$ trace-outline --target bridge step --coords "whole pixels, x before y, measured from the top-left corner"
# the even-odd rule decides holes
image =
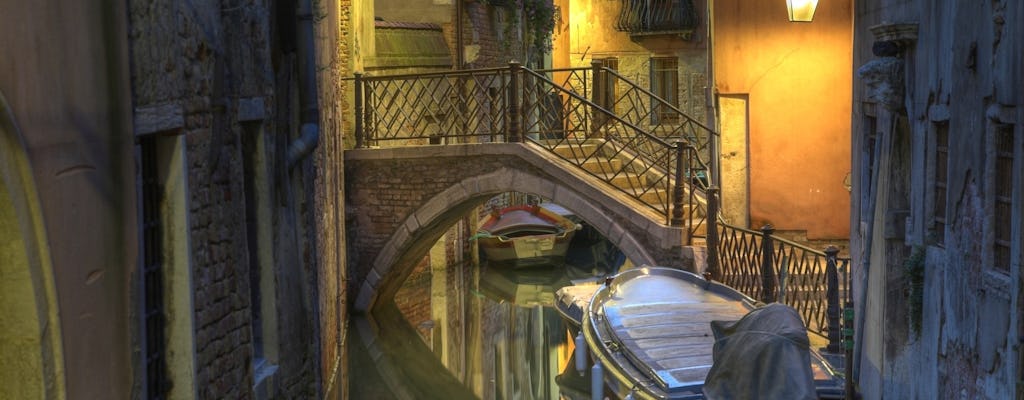
[[[568,159],[575,159],[579,160],[590,159],[601,159],[601,155],[595,155],[598,151],[599,147],[597,144],[583,143],[575,143],[571,144],[559,144],[549,149],[553,152],[561,157]]]
[[[594,158],[584,161],[580,167],[587,171],[596,174],[605,173],[622,170],[622,161],[617,159]]]
[[[646,185],[646,181],[643,176],[638,174],[618,171],[620,172],[604,173],[597,173],[595,174],[603,180],[619,188],[621,188],[628,192],[642,190]]]

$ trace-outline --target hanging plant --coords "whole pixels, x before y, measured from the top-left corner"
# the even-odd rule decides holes
[[[523,33],[528,49],[541,53],[551,50],[552,46],[552,34],[560,16],[559,9],[549,0],[479,0],[481,4],[504,8],[512,15],[505,19],[504,34],[506,48],[510,47],[511,39],[519,30],[520,18],[524,25]]]
[[[532,49],[542,53],[551,50],[552,46],[552,34],[558,18],[560,14],[557,7],[552,4],[551,0],[518,0],[522,2],[527,37],[531,39]]]

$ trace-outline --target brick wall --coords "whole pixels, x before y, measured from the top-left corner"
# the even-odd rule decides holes
[[[195,385],[199,398],[250,398],[254,397],[252,317],[249,247],[246,222],[246,207],[263,207],[272,218],[255,222],[272,232],[271,242],[257,245],[271,247],[273,275],[276,291],[262,296],[275,296],[277,303],[271,311],[279,325],[275,343],[263,343],[280,351],[270,397],[299,398],[316,397],[323,364],[337,365],[340,323],[336,318],[340,277],[335,273],[319,274],[318,237],[336,262],[338,256],[340,239],[318,231],[314,206],[314,157],[309,157],[290,170],[285,164],[284,150],[297,135],[295,100],[297,85],[294,50],[270,37],[281,33],[270,17],[282,11],[273,1],[243,0],[225,8],[219,3],[130,0],[133,105],[138,108],[162,103],[181,109],[182,121],[178,134],[185,134],[187,168],[194,323]],[[268,185],[256,189],[270,192],[273,204],[246,204],[242,135],[262,135],[266,152],[252,156],[268,174]],[[336,149],[337,129],[324,129],[328,149]],[[334,126],[338,113],[328,106],[324,125]],[[335,188],[340,187],[340,177],[319,171]],[[257,106],[242,110],[239,99],[257,99]],[[330,81],[322,90],[332,95],[338,82]],[[294,17],[286,13],[276,16],[279,23]],[[316,160],[331,165],[335,159],[322,156]],[[320,331],[332,333],[325,340],[318,336]],[[327,296],[320,297],[319,287],[326,287]],[[340,29],[339,25],[327,25],[326,29]]]
[[[429,346],[433,341],[431,325],[424,324],[432,319],[431,304],[431,273],[429,259],[425,257],[413,270],[395,296],[395,304],[405,318]]]

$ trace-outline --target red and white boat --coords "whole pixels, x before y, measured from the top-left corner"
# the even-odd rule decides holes
[[[482,222],[474,239],[478,241],[479,248],[485,253],[486,259],[492,263],[510,265],[516,267],[527,267],[562,262],[573,236],[580,226],[566,217],[538,205],[522,205],[509,207],[494,212]]]

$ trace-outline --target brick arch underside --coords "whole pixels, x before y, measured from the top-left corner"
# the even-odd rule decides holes
[[[578,204],[587,204],[586,199],[570,188],[545,178],[524,171],[508,168],[501,168],[493,172],[468,178],[457,183],[429,199],[416,211],[407,216],[398,229],[387,241],[383,248],[397,250],[390,252],[381,251],[372,264],[380,276],[378,281],[367,279],[360,287],[355,306],[358,311],[370,311],[378,299],[391,299],[417,263],[429,250],[441,235],[467,213],[497,194],[513,191],[536,194],[559,205]],[[641,244],[642,242],[627,231],[611,229],[615,224],[612,218],[595,207],[576,207],[569,210],[587,222],[614,244],[636,265],[655,264],[655,260]]]

